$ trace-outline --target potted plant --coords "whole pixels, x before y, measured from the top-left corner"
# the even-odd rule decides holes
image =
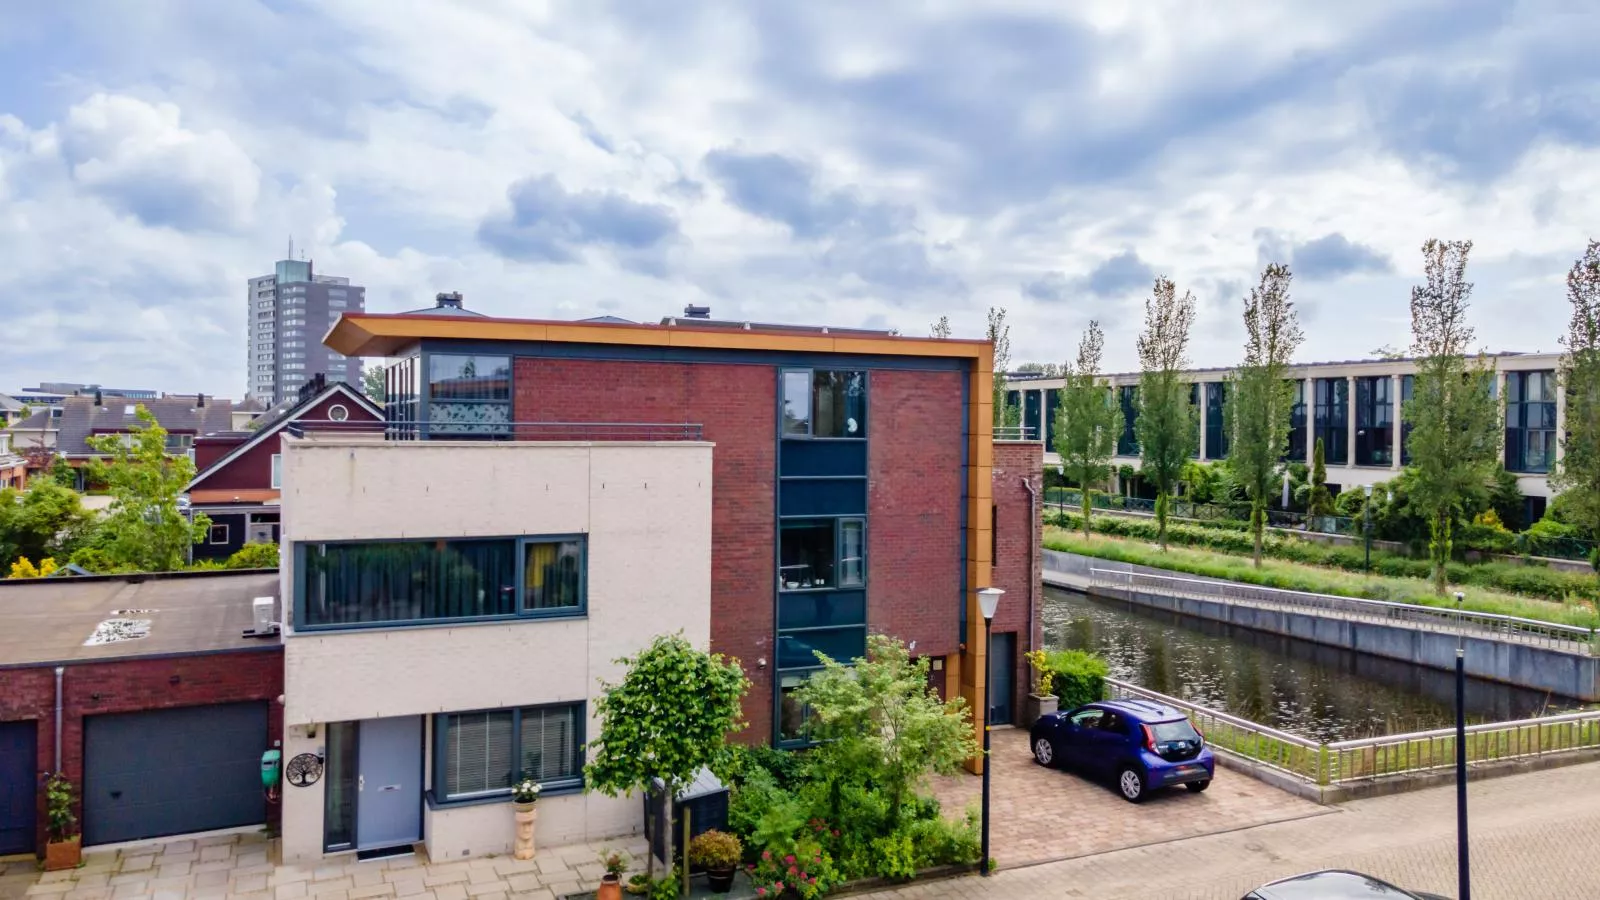
[[[512,802],[516,824],[516,834],[514,846],[514,857],[519,860],[532,859],[535,853],[534,829],[537,816],[536,805],[541,789],[539,784],[532,779],[524,778],[512,785]]]
[[[46,778],[44,788],[46,795],[48,838],[46,848],[45,871],[54,871],[75,868],[81,863],[81,837],[77,829],[78,821],[73,811],[75,789],[73,785],[62,773],[53,773]]]
[[[1059,701],[1054,692],[1055,672],[1045,651],[1036,649],[1024,654],[1034,674],[1032,690],[1025,705],[1023,727],[1029,727],[1041,717],[1057,711]]]
[[[622,890],[621,877],[627,866],[629,859],[627,854],[619,850],[605,850],[600,855],[600,860],[605,870],[597,892],[597,900],[620,900]]]
[[[692,839],[689,849],[690,864],[706,870],[709,889],[714,893],[727,893],[731,889],[736,869],[741,860],[743,850],[741,842],[733,835],[716,830],[709,830]]]

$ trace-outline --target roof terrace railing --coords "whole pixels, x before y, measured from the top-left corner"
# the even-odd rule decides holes
[[[994,426],[993,431],[993,441],[1031,441],[1038,440],[1037,429],[1030,426],[1016,425],[1018,426]]]
[[[634,442],[704,441],[703,426],[699,423],[586,422],[424,422],[405,420],[373,421],[299,420],[284,429],[297,437],[326,437],[344,435],[382,438],[390,440],[547,441]]]

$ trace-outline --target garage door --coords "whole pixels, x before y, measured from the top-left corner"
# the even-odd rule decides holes
[[[36,851],[35,834],[38,789],[35,771],[37,765],[36,746],[36,723],[32,721],[0,723],[0,856],[17,853],[30,853]]]
[[[268,747],[267,704],[258,702],[207,706],[90,717],[85,720],[85,758],[83,835],[85,844],[99,844],[265,823],[265,802],[260,777],[260,757]]]

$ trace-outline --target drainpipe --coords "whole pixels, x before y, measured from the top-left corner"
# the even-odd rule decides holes
[[[62,770],[63,696],[63,678],[65,670],[63,666],[58,666],[54,669],[55,681],[54,727],[54,772],[59,774]]]
[[[1024,475],[1021,482],[1030,495],[1030,540],[1028,554],[1029,569],[1027,574],[1028,584],[1028,598],[1029,650],[1038,649],[1035,637],[1035,600],[1036,590],[1033,577],[1037,541],[1033,540],[1039,526],[1042,512],[1038,507],[1038,492],[1033,488],[1029,477]]]

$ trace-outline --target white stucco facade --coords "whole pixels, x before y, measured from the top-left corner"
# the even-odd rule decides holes
[[[401,442],[285,439],[283,459],[283,597],[295,596],[295,543],[387,539],[581,535],[586,539],[586,614],[577,617],[370,628],[342,631],[294,629],[293,603],[286,603],[285,680],[285,759],[322,750],[328,723],[421,716],[424,732],[423,789],[432,791],[434,714],[583,702],[588,740],[599,732],[593,706],[601,682],[621,678],[617,658],[636,652],[658,634],[680,632],[698,647],[710,640],[711,445],[707,443]],[[505,800],[455,806],[434,803],[431,796],[422,805],[422,838],[433,860],[511,852],[512,811]],[[641,801],[574,792],[540,799],[537,841],[545,847],[632,833],[641,827]],[[316,859],[324,854],[324,781],[307,787],[284,787],[283,851],[285,860]]]

